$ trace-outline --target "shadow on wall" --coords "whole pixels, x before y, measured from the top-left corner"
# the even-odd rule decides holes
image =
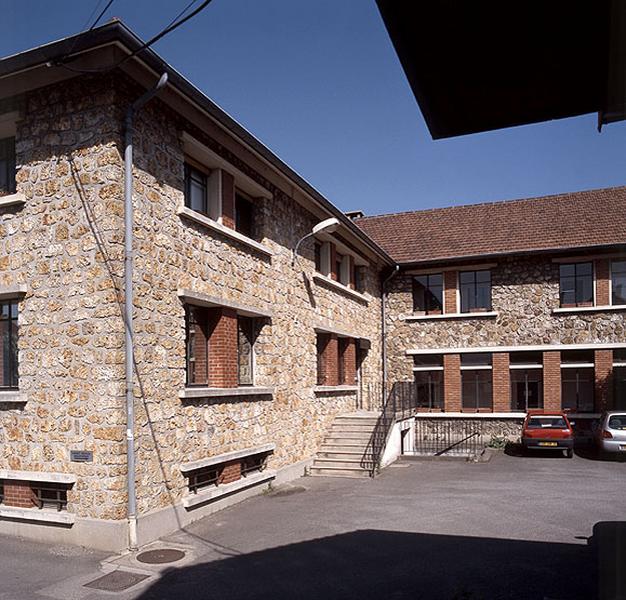
[[[374,599],[449,600],[545,599],[591,600],[597,597],[595,562],[591,547],[581,542],[568,544],[411,533],[377,530],[363,530],[270,549],[198,565],[166,571],[161,579],[139,596],[141,600],[173,598],[198,599],[208,598],[294,600]]]

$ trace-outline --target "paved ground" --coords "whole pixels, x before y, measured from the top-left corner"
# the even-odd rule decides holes
[[[431,599],[441,600],[544,599],[591,600],[597,596],[596,545],[587,543],[595,528],[595,539],[612,535],[626,520],[626,463],[600,462],[577,457],[571,460],[559,457],[519,457],[499,455],[486,465],[457,462],[409,462],[388,468],[375,480],[305,478],[272,494],[254,498],[197,523],[166,540],[172,546],[186,549],[189,557],[158,572],[145,569],[130,556],[103,565],[106,571],[118,567],[152,574],[147,580],[122,594],[99,593],[81,586],[101,575],[103,555],[70,548],[47,547],[3,538],[0,559],[0,599],[15,600],[39,598],[82,599],[259,599]]]

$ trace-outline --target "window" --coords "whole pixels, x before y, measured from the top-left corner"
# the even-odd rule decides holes
[[[511,410],[525,412],[531,409],[538,409],[543,408],[543,356],[541,352],[531,352],[523,351],[510,353],[511,406]]]
[[[254,220],[254,203],[237,191],[235,197],[235,230],[250,238],[254,238],[255,233]]]
[[[185,204],[191,209],[209,216],[207,175],[206,174],[187,163],[185,165]]]
[[[564,429],[568,428],[567,423],[563,417],[555,416],[532,416],[529,420],[527,425],[528,429]]]
[[[413,278],[413,311],[427,314],[441,314],[443,305],[443,276],[440,272],[439,274],[433,274],[417,276]]]
[[[439,410],[443,409],[443,359],[442,355],[416,355],[414,358],[414,382],[416,407],[431,410],[437,409]]]
[[[258,472],[265,470],[269,456],[268,452],[251,455],[243,458],[241,462],[241,475],[244,477],[251,473]]]
[[[238,382],[240,386],[253,385],[253,361],[254,355],[253,350],[253,346],[255,334],[255,322],[253,318],[240,316],[238,318]]]
[[[225,388],[254,385],[254,344],[257,332],[256,318],[237,315],[232,309],[208,308],[187,305],[186,310],[186,344],[187,386],[209,386]],[[228,362],[235,358],[237,362],[237,371],[234,373]],[[236,320],[233,325],[224,325],[223,320]]]
[[[365,280],[364,267],[361,266],[353,265],[354,273],[354,287],[356,291],[363,292],[364,290]]]
[[[17,302],[8,301],[10,302],[0,302],[0,388],[9,389],[18,389],[18,351],[17,347],[18,337],[18,306]]]
[[[15,138],[12,137],[0,139],[0,196],[14,193],[16,189],[15,184],[16,161],[15,154]]]
[[[357,350],[359,339],[343,336],[339,337],[335,334],[324,332],[317,332],[317,385],[326,386],[348,385],[354,386],[357,382],[360,355]]]
[[[611,284],[612,294],[611,303],[614,305],[626,305],[626,260],[622,261],[612,261],[611,266]]]
[[[560,265],[560,303],[561,307],[587,306],[593,306],[593,266],[591,262],[580,263],[564,264]]]
[[[320,273],[322,272],[322,244],[317,241],[314,244],[314,254],[315,270]]]
[[[459,274],[461,305],[461,313],[491,311],[491,274],[490,270],[481,270],[479,271],[461,271]]]
[[[475,411],[492,409],[492,379],[491,354],[483,353],[470,353],[461,355],[462,406],[463,410]]]
[[[344,276],[343,269],[344,256],[337,252],[336,251],[335,258],[334,273],[336,277],[336,280],[343,284],[347,285],[348,282],[346,277]]]
[[[62,484],[37,482],[31,485],[35,503],[39,509],[53,508],[59,511],[66,509],[67,505],[67,486]]]
[[[562,408],[578,412],[594,412],[594,390],[595,386],[594,369],[594,355],[593,351],[581,350],[583,351],[565,351],[561,353],[561,374]]]

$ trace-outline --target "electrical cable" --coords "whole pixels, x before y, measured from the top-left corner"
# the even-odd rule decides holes
[[[84,74],[100,73],[107,72],[120,66],[144,50],[148,48],[166,35],[173,31],[192,18],[209,5],[212,0],[206,0],[199,6],[183,18],[179,20],[180,15],[184,14],[197,0],[193,0],[173,21],[160,32],[142,45],[130,54],[126,56],[116,63],[103,68],[95,69],[77,69],[72,67],[63,61],[72,59],[69,56],[63,57],[54,62],[48,63],[52,66],[60,66],[72,72]]]

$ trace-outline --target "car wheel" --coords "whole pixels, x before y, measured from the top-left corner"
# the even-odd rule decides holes
[[[566,456],[571,459],[573,456],[573,449],[567,449],[566,452]]]

